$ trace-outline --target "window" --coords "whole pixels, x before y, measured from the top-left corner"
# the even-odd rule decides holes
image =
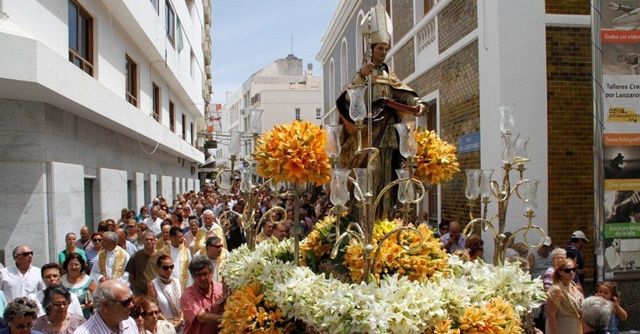
[[[69,61],[73,63],[88,74],[93,76],[93,20],[86,10],[74,1],[70,0],[68,3],[68,23]]]
[[[363,45],[366,45],[367,43],[362,33],[362,28],[360,24],[364,19],[364,13],[361,9],[357,19],[356,30],[356,42],[355,46],[356,58],[356,70],[359,70],[363,63],[364,54],[365,54]]]
[[[166,6],[165,25],[167,38],[168,38],[172,46],[176,45],[175,44],[175,24],[176,18],[174,9],[172,7],[171,2],[168,0],[166,2]]]
[[[321,109],[322,108],[316,108],[316,119],[319,120],[322,118]]]
[[[176,46],[178,53],[182,51],[184,47],[183,35],[183,31],[181,21],[178,17],[177,19],[176,30]]]
[[[151,3],[154,8],[159,15],[159,0],[150,0]]]
[[[190,141],[191,145],[195,145],[194,136],[194,125],[192,121],[190,124]]]
[[[427,14],[435,4],[438,1],[436,0],[423,0],[423,16]]]
[[[160,117],[161,113],[160,98],[160,88],[154,83],[152,84],[153,90],[152,100],[153,116],[155,120],[160,122],[161,118]]]
[[[301,109],[299,108],[295,108],[295,120],[301,120]]]
[[[186,140],[186,115],[184,114],[182,114],[181,121],[182,135],[182,139],[185,140]]]
[[[126,98],[128,102],[137,107],[138,105],[138,93],[137,70],[137,64],[127,55],[125,55],[126,61]]]
[[[342,42],[341,46],[340,61],[340,87],[345,87],[349,81],[347,78],[348,73],[347,46],[346,37]]]
[[[174,105],[172,101],[169,101],[169,126],[171,131],[174,132],[175,132],[175,110]]]

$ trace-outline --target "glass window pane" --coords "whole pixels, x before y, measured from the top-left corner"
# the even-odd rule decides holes
[[[88,60],[88,45],[89,35],[88,37],[89,23],[87,19],[81,16],[80,18],[78,36],[78,53],[86,60]]]
[[[77,6],[73,2],[69,2],[68,11],[68,26],[69,44],[69,48],[76,50],[78,49],[77,44],[77,38],[78,40],[77,31]]]

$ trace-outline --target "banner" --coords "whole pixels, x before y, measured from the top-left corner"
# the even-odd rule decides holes
[[[605,215],[603,234],[604,239],[605,279],[640,278],[640,96],[640,0],[631,1],[601,2],[601,36],[602,57],[604,121],[603,140],[604,150],[603,165],[604,163]]]

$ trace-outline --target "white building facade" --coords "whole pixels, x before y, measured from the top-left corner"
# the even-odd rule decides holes
[[[64,234],[78,231],[83,224],[94,228],[100,220],[120,217],[121,208],[139,209],[159,194],[170,200],[178,193],[199,188],[195,167],[204,161],[204,155],[195,147],[197,130],[210,101],[211,90],[210,57],[210,0],[49,0],[0,0],[0,139],[0,207],[5,214],[0,227],[0,242],[4,248],[4,260],[11,261],[11,250],[18,245],[27,244],[34,250],[36,263],[46,262],[64,247]]]
[[[324,113],[322,107],[323,96],[322,77],[313,75],[311,63],[304,69],[303,60],[291,54],[284,58],[278,59],[251,75],[244,83],[241,89],[228,94],[222,112],[222,119],[223,132],[237,130],[243,132],[243,138],[249,138],[252,134],[250,130],[250,114],[253,109],[263,110],[261,132],[272,130],[274,125],[290,123],[295,120],[303,120],[319,124]],[[252,153],[252,140],[244,139],[242,145],[240,155],[245,156]],[[218,159],[228,159],[228,151],[223,139],[217,154]]]

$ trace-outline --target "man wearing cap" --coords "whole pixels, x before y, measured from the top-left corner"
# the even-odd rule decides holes
[[[546,269],[550,267],[552,263],[552,259],[550,255],[552,242],[551,238],[545,235],[542,245],[538,249],[533,251],[529,254],[527,259],[529,266],[532,278],[536,278],[542,276]]]
[[[580,230],[577,230],[572,233],[570,242],[565,248],[567,251],[567,253],[573,253],[576,255],[576,259],[578,278],[581,285],[584,286],[584,261],[581,252],[581,250],[588,241],[584,232]]]

